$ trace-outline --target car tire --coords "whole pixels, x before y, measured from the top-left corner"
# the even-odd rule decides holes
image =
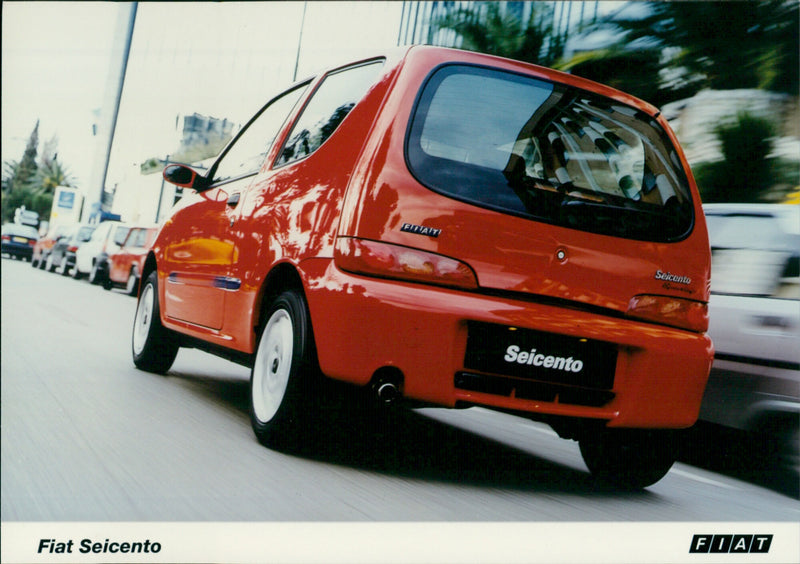
[[[308,308],[303,294],[296,290],[286,290],[275,299],[267,311],[252,367],[250,385],[251,390],[250,415],[252,428],[260,443],[273,448],[298,448],[304,432],[309,431],[316,410],[312,407],[318,394],[313,393],[313,386],[321,381]]]
[[[41,259],[36,257],[32,257],[31,260],[31,267],[34,268],[38,268],[39,264],[41,261]]]
[[[676,438],[673,432],[650,430],[605,430],[585,436],[579,441],[580,451],[584,461],[594,477],[602,484],[623,490],[637,490],[645,488],[655,483],[665,476],[677,458]]]
[[[156,271],[152,271],[145,283],[137,305],[132,334],[132,348],[133,360],[136,367],[145,371],[162,374],[166,373],[171,367],[175,359],[180,345],[176,334],[164,327],[161,323]]]
[[[44,270],[46,265],[46,258],[41,255],[40,254],[40,258],[37,264],[37,265],[40,270]]]
[[[125,290],[127,295],[135,297],[138,293],[139,281],[135,269],[131,269],[126,284]]]
[[[88,280],[90,284],[96,285],[101,282],[99,268],[96,260],[92,265],[91,269],[88,276]]]
[[[72,278],[77,280],[82,278],[82,274],[78,268],[77,263],[76,261],[76,263],[72,270],[71,274]]]

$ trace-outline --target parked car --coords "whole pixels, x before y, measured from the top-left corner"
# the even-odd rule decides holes
[[[695,424],[714,351],[706,332],[710,255],[705,221],[695,183],[673,133],[657,109],[626,94],[581,78],[525,63],[442,48],[414,47],[340,67],[293,85],[270,100],[236,136],[204,175],[179,163],[165,167],[164,179],[185,189],[183,197],[164,224],[145,263],[132,337],[133,363],[142,370],[166,373],[181,346],[195,346],[251,365],[251,425],[258,439],[267,446],[293,446],[319,425],[330,379],[373,391],[380,401],[406,400],[445,407],[482,406],[548,422],[563,438],[577,439],[586,465],[599,479],[626,488],[643,488],[659,480],[674,463],[677,431]]]
[[[70,224],[61,224],[52,227],[45,236],[40,238],[33,247],[33,252],[31,264],[34,268],[44,269],[46,263],[47,257],[56,243],[59,237],[67,233],[72,225]]]
[[[704,206],[708,224],[712,253],[712,269],[709,330],[716,347],[714,362],[700,412],[700,420],[751,433],[774,454],[797,466],[800,461],[800,205],[709,204]]]
[[[38,233],[35,227],[13,223],[7,223],[2,226],[1,231],[2,244],[0,253],[15,258],[20,258],[24,260],[31,260],[33,253],[33,248],[38,239]]]
[[[131,226],[117,221],[103,221],[97,227],[89,241],[80,247],[76,255],[76,277],[88,276],[89,282],[93,284],[102,284],[108,277],[108,256],[118,251]]]
[[[48,254],[45,263],[45,269],[50,272],[57,272],[65,276],[70,275],[77,278],[75,267],[77,250],[90,239],[96,227],[94,224],[74,224],[70,226],[65,234],[59,237],[56,243]]]
[[[138,292],[140,274],[143,270],[144,262],[147,253],[152,246],[158,227],[132,227],[129,231],[119,250],[108,257],[108,277],[104,284],[105,289],[110,289],[114,287],[123,287],[128,295],[136,296]]]

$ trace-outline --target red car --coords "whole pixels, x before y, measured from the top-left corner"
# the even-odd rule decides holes
[[[485,55],[432,47],[415,47],[334,69],[292,86],[269,101],[234,139],[204,176],[183,164],[166,167],[165,180],[189,189],[162,228],[145,262],[132,339],[134,365],[152,372],[168,371],[180,346],[200,347],[251,366],[251,424],[264,445],[290,445],[318,421],[326,378],[372,389],[383,400],[406,399],[444,407],[484,406],[547,422],[563,437],[578,440],[586,465],[599,479],[627,488],[647,487],[665,475],[675,459],[675,432],[696,422],[714,351],[707,333],[710,263],[708,235],[696,185],[673,133],[658,109],[614,89],[541,67]]]
[[[45,269],[47,258],[60,237],[66,235],[70,230],[72,224],[61,224],[50,229],[47,234],[36,242],[33,248],[33,253],[31,262],[31,266],[35,268]]]
[[[108,260],[109,266],[108,278],[104,282],[104,288],[122,287],[131,296],[137,296],[139,285],[139,275],[142,271],[147,252],[151,248],[157,232],[157,227],[132,227],[126,236],[120,250],[110,255]]]

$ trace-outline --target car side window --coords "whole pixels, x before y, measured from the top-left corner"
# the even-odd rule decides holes
[[[302,159],[315,151],[331,136],[355,105],[366,93],[375,81],[383,66],[382,60],[338,71],[327,76],[314,94],[292,130],[276,164],[283,165]]]
[[[258,172],[280,129],[297,102],[306,90],[308,82],[281,95],[270,102],[247,124],[245,129],[217,162],[211,172],[214,184],[254,174]]]

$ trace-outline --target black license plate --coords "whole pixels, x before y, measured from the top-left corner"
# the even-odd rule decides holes
[[[617,355],[617,347],[610,343],[531,330],[477,322],[469,322],[465,368],[490,373],[549,382],[611,390],[613,386]]]

